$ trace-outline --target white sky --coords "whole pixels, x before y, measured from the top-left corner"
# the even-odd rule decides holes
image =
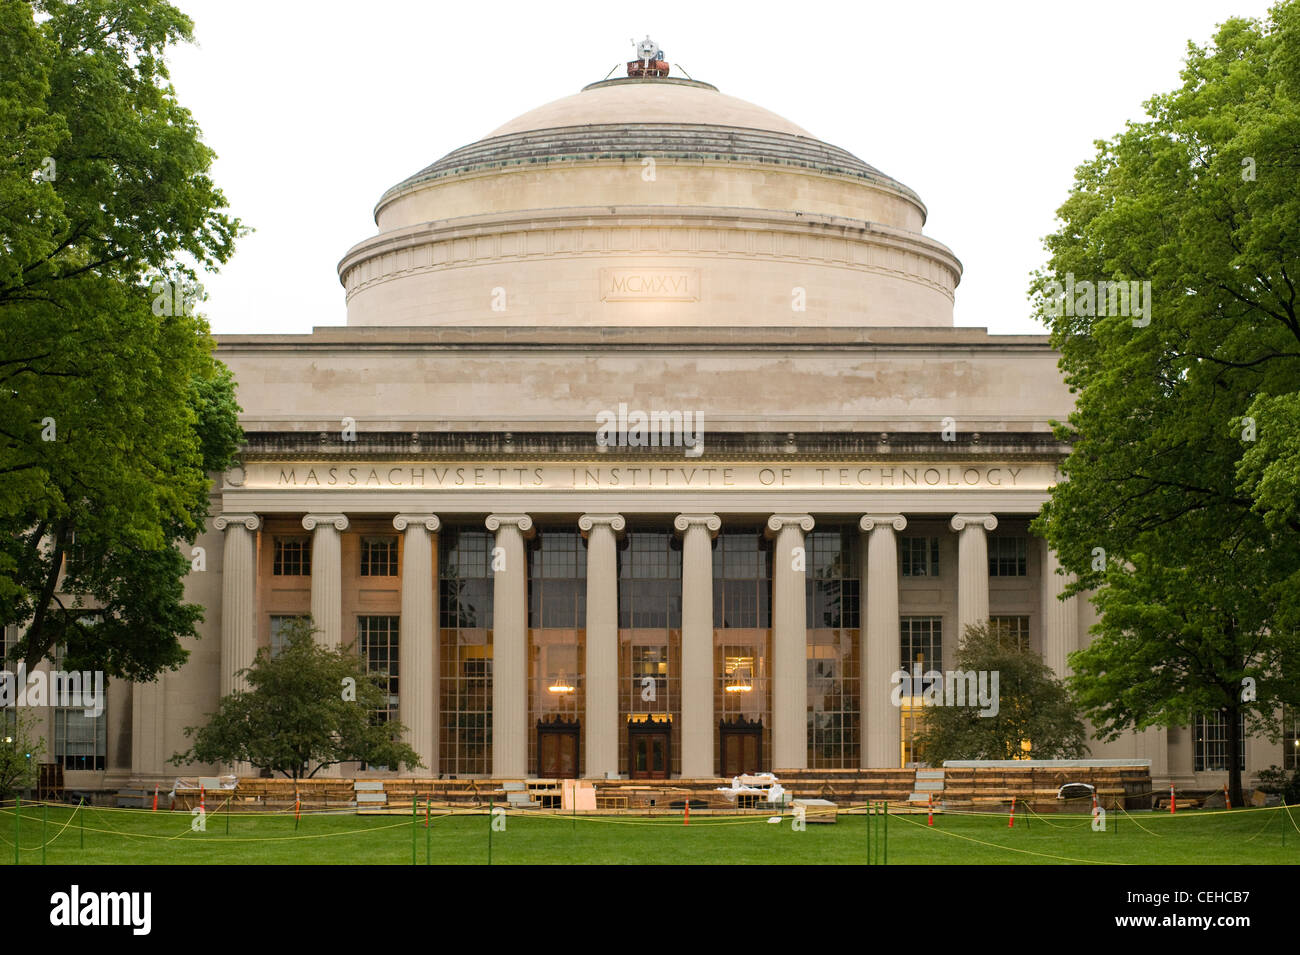
[[[1205,46],[1217,24],[1231,16],[1263,17],[1268,0],[1091,0],[1066,3],[912,0],[799,3],[672,2],[459,3],[359,0],[337,3],[276,0],[174,0],[196,23],[196,45],[173,50],[170,70],[182,104],[191,109],[218,157],[213,174],[235,213],[254,229],[219,275],[208,275],[206,312],[215,333],[299,333],[347,321],[335,265],[353,244],[375,233],[372,208],[386,187],[535,106],[578,91],[633,56],[629,39],[650,36],[695,78],[782,115],[916,189],[931,212],[924,232],[952,248],[966,269],[956,295],[956,322],[1002,333],[1042,332],[1030,318],[1025,289],[1076,167],[1094,153],[1093,140],[1109,137],[1143,114],[1143,100],[1176,86],[1188,39]]]

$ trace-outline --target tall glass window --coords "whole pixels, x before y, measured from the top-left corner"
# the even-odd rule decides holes
[[[439,533],[440,732],[440,770],[450,775],[485,775],[491,772],[492,732],[492,681],[493,637],[491,559],[495,536],[485,529],[446,527]]]
[[[942,625],[940,617],[906,616],[900,618],[901,643],[900,658],[903,669],[914,678],[918,672],[922,676],[929,671],[942,671]],[[924,754],[917,742],[917,737],[923,730],[923,709],[920,694],[901,698],[901,762],[903,766],[924,761]]]
[[[357,648],[367,672],[382,674],[386,683],[387,695],[384,708],[375,711],[375,718],[382,722],[396,721],[398,713],[399,677],[399,617],[391,615],[362,615],[357,618]]]
[[[722,724],[716,737],[718,771],[724,775],[764,770],[770,765],[770,691],[769,666],[771,647],[771,548],[761,527],[724,527],[713,544],[713,576],[715,644],[715,710]]]
[[[578,727],[585,705],[583,677],[585,659],[586,545],[577,527],[542,527],[528,545],[529,649],[528,684],[530,719],[537,729]],[[538,752],[540,731],[529,731],[529,763],[540,777],[581,776],[582,766],[580,726],[577,733],[547,732],[547,751]]]
[[[809,768],[856,768],[859,764],[860,728],[859,666],[860,610],[860,579],[856,548],[859,533],[856,526],[829,526],[816,529],[805,537],[806,575],[807,674],[808,688],[807,737]]]
[[[681,583],[682,573],[681,545],[669,528],[633,527],[623,536],[618,553],[619,619],[620,730],[633,723],[640,732],[620,731],[620,766],[633,777],[659,778],[680,774]],[[667,746],[643,731],[659,723],[670,740]]]

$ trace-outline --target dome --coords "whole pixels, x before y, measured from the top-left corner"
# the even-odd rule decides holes
[[[496,129],[488,137],[566,126],[654,123],[712,125],[781,132],[810,139],[815,138],[804,129],[772,112],[740,99],[720,93],[714,85],[698,81],[669,78],[636,78],[628,77],[591,83],[578,93],[549,103],[527,112]]]
[[[769,110],[723,93],[708,83],[660,76],[632,76],[589,84],[576,94],[537,107],[500,126],[484,138],[454,150],[386,191],[374,210],[380,234],[353,247],[338,267],[347,292],[349,324],[416,325],[526,324],[531,325],[952,325],[952,296],[962,268],[949,249],[921,234],[927,212],[919,196],[897,180]]]

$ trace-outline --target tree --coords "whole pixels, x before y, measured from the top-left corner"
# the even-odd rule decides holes
[[[1231,797],[1241,803],[1239,714],[1250,730],[1276,738],[1275,710],[1300,692],[1296,636],[1300,606],[1300,518],[1295,505],[1300,479],[1300,328],[1295,287],[1300,265],[1300,3],[1290,0],[1274,7],[1266,22],[1231,19],[1221,26],[1210,49],[1190,45],[1181,87],[1147,102],[1147,117],[1099,146],[1096,157],[1078,168],[1070,196],[1058,212],[1061,227],[1045,241],[1051,258],[1031,287],[1076,400],[1076,409],[1055,433],[1073,446],[1049,501],[1035,524],[1077,579],[1066,593],[1094,590],[1102,616],[1091,645],[1071,656],[1072,685],[1103,739],[1153,725],[1186,726],[1198,712],[1218,713],[1226,721]]]
[[[982,708],[967,694],[967,706],[937,705],[924,707],[923,727],[916,740],[920,751],[932,766],[951,759],[974,759],[1053,758],[1078,758],[1086,755],[1086,731],[1068,691],[1035,651],[1014,641],[1003,629],[983,624],[967,626],[956,654],[956,680],[963,673],[986,674],[988,689],[993,690],[992,675],[997,674],[996,705]]]
[[[225,198],[206,175],[214,156],[168,82],[163,55],[169,45],[191,38],[192,23],[171,5],[153,0],[0,0],[0,224],[0,623],[23,628],[11,658],[25,660],[29,670],[63,643],[68,666],[141,681],[185,662],[183,639],[194,637],[202,608],[183,602],[183,579],[191,571],[191,548],[207,517],[211,474],[229,468],[241,440],[232,377],[214,357],[206,323],[193,313],[196,271],[228,260],[241,224],[224,214]]]
[[[10,710],[0,710],[0,790],[0,801],[11,799],[17,794],[38,785],[41,758],[45,751],[45,738],[34,736],[34,730],[39,720],[31,709],[24,707],[16,707]],[[11,721],[4,719],[11,711],[14,715]]]
[[[266,647],[259,650],[252,666],[240,672],[250,689],[234,691],[223,699],[205,727],[186,727],[185,735],[195,741],[191,748],[170,758],[174,764],[245,762],[295,779],[310,778],[326,766],[355,761],[384,766],[416,768],[423,765],[413,749],[400,741],[407,729],[396,720],[385,720],[378,715],[386,709],[388,697],[386,674],[366,672],[363,661],[351,646],[331,651],[314,641],[311,622],[294,620],[281,631],[286,643],[274,658]]]

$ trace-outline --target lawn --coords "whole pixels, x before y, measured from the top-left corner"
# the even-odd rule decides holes
[[[40,864],[43,829],[47,864],[411,864],[413,843],[418,862],[438,864],[488,864],[489,823],[486,814],[433,815],[427,835],[422,814],[413,826],[409,815],[304,814],[296,829],[293,815],[231,814],[210,813],[205,832],[192,831],[188,814],[85,807],[80,813],[67,806],[23,806],[20,828],[21,864]],[[1029,864],[1098,863],[1213,864],[1300,863],[1300,810],[1245,810],[1226,812],[1136,813],[1109,817],[1107,832],[1093,832],[1086,816],[1017,816],[1012,830],[1005,815],[936,815],[934,828],[927,827],[925,815],[892,815],[887,826],[889,864]],[[685,827],[680,816],[649,818],[624,816],[576,817],[523,813],[507,816],[505,831],[492,832],[492,864],[773,864],[861,864],[867,860],[868,819],[863,816],[841,816],[835,825],[809,824],[806,831],[794,831],[789,816],[778,826],[759,816],[693,817]],[[11,808],[0,813],[0,864],[14,864],[15,814]]]

